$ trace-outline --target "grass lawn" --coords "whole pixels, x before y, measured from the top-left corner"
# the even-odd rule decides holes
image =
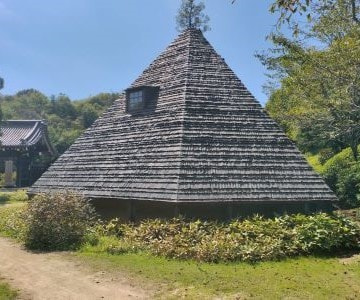
[[[257,264],[241,263],[220,263],[216,264],[200,263],[190,260],[179,260],[162,258],[142,252],[111,255],[106,252],[105,248],[114,242],[110,237],[102,237],[101,242],[95,246],[91,246],[90,242],[82,247],[78,252],[72,252],[76,259],[83,261],[98,270],[116,273],[120,276],[130,277],[137,286],[150,292],[155,291],[157,297],[163,299],[177,299],[181,298],[190,299],[360,299],[360,255],[344,259],[337,257],[301,257],[277,261],[262,262]],[[3,216],[9,216],[12,221],[5,224],[2,232],[0,227],[0,234],[13,237],[15,228],[19,228],[14,214],[25,204],[23,203],[0,208],[0,225]],[[10,291],[8,286],[3,286],[0,279],[0,299],[14,299],[16,294]]]
[[[256,264],[241,263],[219,264],[198,263],[193,261],[186,261],[170,260],[142,253],[132,254],[111,255],[99,252],[89,246],[76,255],[98,269],[125,271],[133,276],[134,280],[157,283],[160,287],[157,292],[158,298],[175,299],[182,297],[189,299],[210,299],[218,297],[232,299],[360,299],[360,256],[345,260],[338,258],[301,257],[277,262],[264,262]]]
[[[9,286],[9,285],[0,281],[0,300],[7,300],[16,299],[17,293],[17,292],[12,290]]]

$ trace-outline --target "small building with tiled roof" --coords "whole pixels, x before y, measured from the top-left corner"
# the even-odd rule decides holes
[[[30,189],[30,193],[65,190],[74,190],[93,200],[94,204],[112,214],[129,218],[168,216],[180,214],[192,217],[215,218],[228,218],[255,213],[273,214],[288,212],[306,212],[330,209],[337,199],[321,177],[312,170],[293,142],[289,140],[279,126],[265,113],[263,108],[205,38],[200,30],[188,29],[179,36],[134,82],[106,113],[101,116],[43,175]]]
[[[47,160],[56,157],[56,151],[52,146],[48,136],[47,127],[46,123],[41,120],[7,120],[0,123],[0,160],[3,164],[2,167],[5,174],[4,185],[6,187],[23,187],[31,185],[41,174],[44,170],[41,171],[40,165],[35,163],[35,159],[39,159],[39,156],[47,156]],[[15,172],[17,176],[13,176]]]

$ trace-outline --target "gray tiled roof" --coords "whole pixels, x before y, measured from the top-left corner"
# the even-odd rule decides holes
[[[43,121],[39,120],[11,120],[7,121],[2,121],[0,127],[1,132],[0,137],[0,148],[8,148],[29,147],[35,145],[42,139],[45,132],[46,125]]]
[[[268,117],[261,106],[198,30],[191,29],[181,34],[143,73],[131,86],[160,86],[156,109],[136,115],[125,113],[125,97],[123,96],[78,139],[49,169],[34,185],[29,192],[35,193],[49,190],[68,189],[77,190],[90,197],[186,202],[191,201],[301,201],[317,200],[336,201],[335,196],[320,177],[310,167],[295,146],[272,119]]]

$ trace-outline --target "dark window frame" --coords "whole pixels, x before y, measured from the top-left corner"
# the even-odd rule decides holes
[[[127,110],[130,111],[136,111],[143,110],[146,106],[146,99],[145,95],[144,90],[140,89],[138,90],[131,91],[128,93],[127,106]]]
[[[147,110],[154,109],[156,105],[159,89],[159,87],[149,86],[141,86],[137,87],[131,88],[125,90],[126,94],[126,112],[131,114],[140,113]],[[142,102],[137,108],[131,108],[131,104],[130,103],[132,96],[133,95],[139,93],[140,92],[141,92]],[[135,95],[134,100],[138,100],[136,95]]]

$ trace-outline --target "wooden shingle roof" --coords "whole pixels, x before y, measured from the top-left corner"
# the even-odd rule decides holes
[[[78,190],[88,197],[187,202],[250,201],[335,201],[336,197],[320,177],[312,170],[294,144],[285,135],[276,123],[266,114],[261,106],[198,30],[190,29],[181,34],[142,74],[130,87],[151,86],[160,88],[155,109],[134,115],[125,112],[125,94],[79,138],[43,175],[32,187],[31,193],[63,189]]]

